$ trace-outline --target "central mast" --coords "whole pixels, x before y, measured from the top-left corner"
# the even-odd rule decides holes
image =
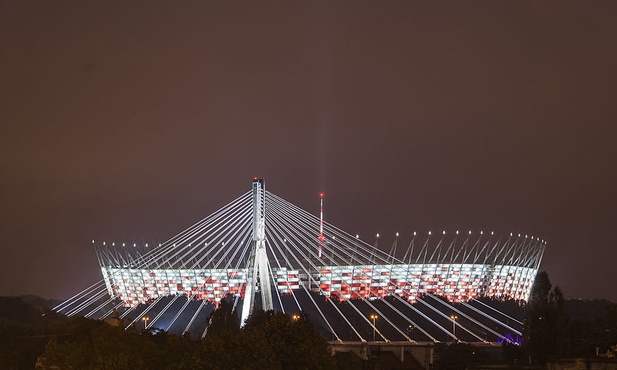
[[[255,294],[257,287],[257,276],[259,279],[259,284],[261,296],[262,310],[273,310],[272,294],[269,269],[265,241],[265,184],[264,179],[259,179],[255,178],[252,184],[253,210],[253,234],[252,247],[247,269],[247,279],[242,312],[241,325],[245,325],[243,324],[253,310]]]

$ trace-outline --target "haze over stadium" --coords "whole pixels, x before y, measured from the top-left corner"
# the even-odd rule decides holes
[[[13,2],[0,4],[0,88],[2,133],[0,137],[0,242],[4,246],[0,267],[0,295],[35,294],[50,298],[67,298],[101,277],[92,240],[158,245],[246,191],[247,178],[266,177],[270,191],[315,215],[319,214],[319,192],[327,193],[326,221],[372,244],[377,233],[386,253],[399,233],[408,240],[417,232],[493,231],[500,236],[524,234],[548,241],[541,266],[569,297],[617,299],[609,283],[617,280],[614,220],[616,177],[616,95],[615,2],[565,3],[561,1],[463,4],[396,3],[381,7],[369,2],[338,2],[334,4],[243,4],[239,7],[217,2],[186,5],[68,1],[62,4]]]

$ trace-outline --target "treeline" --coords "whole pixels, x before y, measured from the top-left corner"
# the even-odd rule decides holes
[[[553,287],[546,272],[540,272],[537,276],[526,306],[525,324],[523,333],[524,339],[522,346],[504,345],[503,356],[515,368],[531,365],[543,365],[552,360],[563,358],[614,358],[617,347],[617,305],[606,301],[565,301],[561,289],[557,287]]]
[[[528,301],[524,306],[524,325],[522,345],[504,344],[502,348],[482,348],[463,343],[450,345],[438,344],[435,348],[435,370],[463,370],[486,364],[507,363],[511,369],[534,368],[543,368],[549,362],[565,358],[600,361],[617,357],[617,305],[608,301],[598,300],[589,301],[577,300],[565,301],[560,287],[553,287],[546,272],[540,272],[537,276]],[[508,312],[508,306],[502,307],[496,299],[489,303],[503,312]],[[511,306],[512,302],[504,302]],[[514,311],[510,306],[510,311]]]
[[[100,321],[81,318],[69,318],[55,313],[49,309],[27,303],[16,297],[0,297],[0,369],[32,369],[38,363],[38,368],[71,369],[250,369],[257,368],[280,369],[336,369],[353,368],[348,361],[330,355],[326,341],[303,315],[291,317],[283,314],[256,310],[242,329],[229,301],[222,301],[218,309],[210,314],[207,336],[200,341],[155,330],[139,332],[134,326],[124,331],[124,325],[113,326]],[[435,369],[444,370],[462,369],[484,363],[507,362],[513,368],[541,365],[558,358],[597,358],[614,356],[617,349],[617,305],[606,301],[565,301],[560,289],[552,286],[546,272],[540,272],[537,277],[526,310],[523,346],[506,345],[501,349],[487,351],[467,344],[437,345]],[[505,312],[514,311],[521,307],[511,302],[492,301],[491,305]]]
[[[0,298],[0,369],[27,369],[35,367],[45,369],[278,369],[316,369],[337,368],[334,358],[329,354],[326,341],[315,331],[304,315],[298,315],[293,318],[281,313],[256,310],[241,330],[236,315],[232,314],[231,305],[225,302],[211,315],[208,336],[199,341],[155,330],[139,332],[135,330],[124,330],[124,326],[112,326],[104,322],[82,318],[68,318],[48,311],[44,312],[16,298]]]

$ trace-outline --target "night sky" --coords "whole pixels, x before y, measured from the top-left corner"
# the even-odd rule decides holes
[[[386,251],[398,231],[404,244],[414,231],[494,230],[496,234],[522,233],[544,238],[548,243],[541,267],[568,297],[617,299],[616,197],[617,81],[617,1],[560,1],[506,2],[281,2],[137,2],[54,2],[0,1],[0,244],[0,295],[36,294],[49,298],[67,298],[101,278],[91,240],[161,243],[251,188],[253,176],[265,177],[267,189],[313,213],[318,213],[318,192],[326,192],[326,220],[372,243],[377,232]]]

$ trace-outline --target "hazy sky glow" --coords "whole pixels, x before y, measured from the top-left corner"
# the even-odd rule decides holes
[[[617,50],[615,46],[617,1],[572,2],[556,1],[491,2],[376,2],[236,3],[112,2],[0,2],[0,244],[0,295],[35,294],[52,298],[66,298],[101,278],[91,239],[144,243],[164,241],[249,189],[253,176],[265,177],[268,190],[316,214],[319,191],[326,192],[326,220],[371,242],[378,231],[388,246],[397,231],[404,235],[431,230],[494,230],[497,234],[524,233],[549,241],[542,266],[569,297],[617,299],[617,247],[615,241],[617,130]]]

